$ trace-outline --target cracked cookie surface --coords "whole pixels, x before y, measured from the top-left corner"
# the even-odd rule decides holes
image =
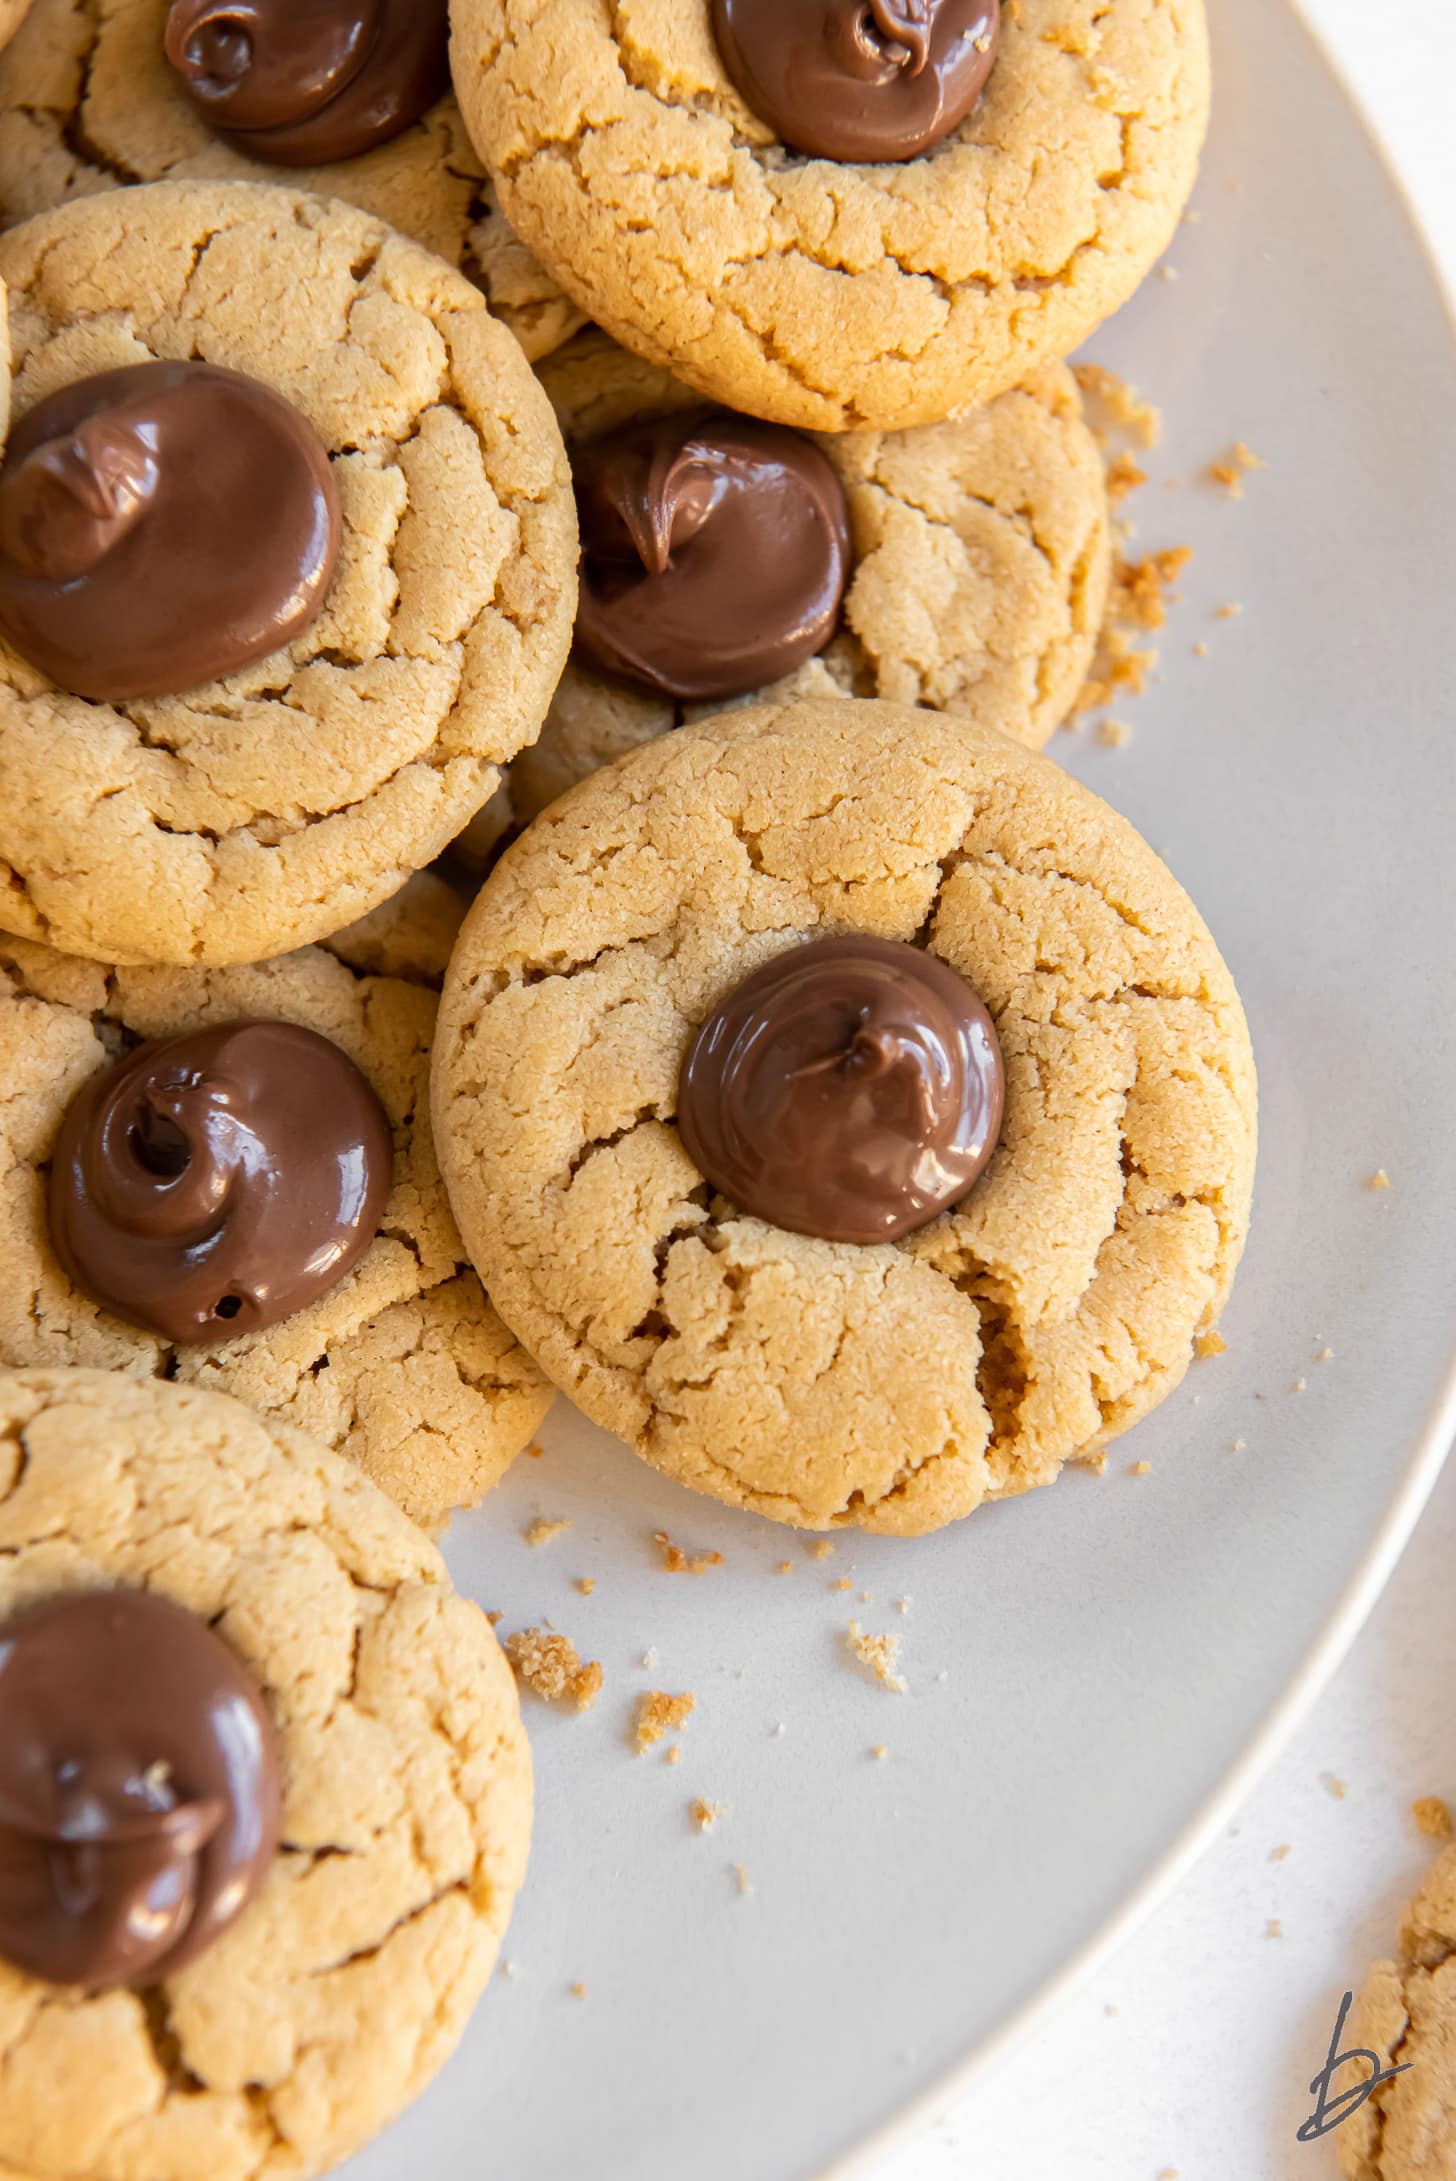
[[[1456,2108],[1456,1848],[1447,1848],[1436,1861],[1407,1908],[1399,1936],[1399,1958],[1374,1965],[1347,2021],[1344,2048],[1374,2050],[1381,2066],[1408,2066],[1409,2070],[1384,2083],[1339,2127],[1335,2140],[1345,2181],[1451,2181],[1456,2174],[1456,2146],[1451,2117]],[[1331,2087],[1334,2094],[1351,2089],[1361,2077],[1353,2069],[1338,2076]]]
[[[83,375],[157,357],[195,357],[252,374],[298,406],[328,446],[345,518],[339,568],[322,616],[292,645],[244,672],[178,697],[110,706],[65,695],[0,644],[0,928],[109,963],[254,961],[321,937],[369,911],[436,856],[492,793],[503,765],[537,732],[569,646],[575,596],[575,518],[563,446],[550,407],[515,342],[463,275],[360,210],[259,184],[165,182],[82,200],[0,236],[0,275],[8,284],[15,413]]]
[[[1209,71],[1203,0],[1004,0],[999,56],[979,105],[940,145],[901,165],[841,165],[788,153],[732,88],[713,39],[709,0],[453,0],[452,67],[463,114],[514,226],[591,318],[629,347],[734,408],[815,429],[907,428],[1004,392],[1046,359],[1065,356],[1130,295],[1171,237],[1193,181],[1208,115]]]
[[[247,967],[215,970],[112,968],[0,936],[0,1264],[0,1366],[90,1366],[194,1384],[238,1396],[263,1415],[300,1427],[348,1458],[429,1529],[487,1493],[537,1430],[552,1391],[496,1314],[467,1262],[439,1173],[429,1120],[428,1080],[436,1001],[422,985],[359,973],[317,948]],[[91,1075],[140,1041],[249,1017],[289,1021],[326,1035],[363,1071],[379,1097],[395,1133],[395,1179],[379,1232],[353,1273],[308,1308],[259,1333],[221,1344],[175,1346],[100,1309],[68,1281],[50,1246],[45,1197],[53,1145],[68,1104]]]
[[[481,1611],[455,1593],[438,1553],[379,1491],[304,1435],[217,1396],[97,1372],[0,1372],[0,1618],[58,1591],[125,1585],[156,1591],[210,1622],[257,1676],[281,1734],[284,1764],[283,1845],[257,1900],[214,1948],[160,1987],[93,1996],[47,1988],[0,1961],[0,2170],[33,2181],[307,2181],[358,2150],[423,2089],[452,2052],[489,1973],[525,1868],[531,1821],[531,1764],[510,1673]]]
[[[343,199],[408,235],[472,276],[531,358],[546,354],[580,326],[581,315],[513,232],[471,146],[454,98],[448,95],[403,134],[362,156],[311,169],[281,169],[248,158],[212,134],[182,94],[162,48],[169,0],[33,0],[23,33],[0,65],[0,224],[11,224],[63,203],[120,186],[165,179],[264,180]],[[7,5],[16,31],[25,8],[0,0],[0,45],[6,41]]]
[[[1244,1241],[1256,1148],[1256,1078],[1234,983],[1194,906],[1133,828],[1059,768],[988,729],[870,700],[798,700],[685,726],[580,783],[506,851],[465,922],[443,996],[432,1086],[441,1162],[466,1245],[508,1324],[585,1411],[682,1483],[805,1528],[850,1525],[911,1535],[1053,1478],[1067,1459],[1090,1457],[1170,1392],[1222,1307]],[[675,1122],[679,1068],[698,1024],[742,977],[806,936],[852,930],[927,944],[967,977],[995,1018],[1006,1066],[1006,1117],[997,1153],[964,1205],[893,1247],[822,1242],[743,1217],[711,1192],[686,1155]]]
[[[872,432],[816,435],[847,490],[854,564],[840,633],[822,655],[759,697],[856,694],[968,715],[1034,748],[1042,745],[1070,710],[1093,658],[1106,604],[1110,569],[1110,529],[1104,465],[1070,372],[1051,364],[1013,391],[962,418],[896,435]],[[512,764],[508,778],[513,815],[527,820],[595,767],[715,706],[680,706],[570,663],[537,741]],[[592,329],[546,362],[540,374],[569,446],[636,420],[701,407],[701,396]]]

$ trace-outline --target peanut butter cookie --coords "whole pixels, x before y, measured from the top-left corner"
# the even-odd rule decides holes
[[[681,1483],[788,1523],[915,1534],[1054,1478],[1065,1461],[1090,1457],[1168,1395],[1223,1306],[1244,1241],[1255,1156],[1255,1077],[1243,1014],[1231,978],[1193,905],[1132,827],[1050,762],[973,723],[869,700],[799,700],[689,724],[591,776],[535,821],[499,861],[465,922],[443,995],[432,1086],[441,1163],[466,1245],[508,1324],[584,1410]]]
[[[721,0],[632,0],[607,10],[584,0],[452,0],[452,68],[464,118],[515,228],[587,314],[627,346],[719,401],[754,415],[821,430],[906,429],[994,397],[1073,349],[1130,296],[1172,236],[1194,179],[1209,108],[1209,62],[1202,0],[1005,0],[971,44],[995,55],[972,106],[938,142],[820,155],[783,137],[783,121],[726,58]],[[768,40],[810,27],[814,68],[829,51],[826,20],[858,76],[879,78],[891,100],[935,85],[922,48],[967,11],[962,0],[916,9],[887,0],[814,8],[756,3]],[[824,108],[817,94],[798,99],[801,120]]]
[[[187,178],[268,181],[343,199],[409,236],[470,275],[531,358],[546,354],[580,326],[581,315],[511,230],[467,137],[455,100],[449,92],[390,139],[353,156],[285,166],[246,153],[212,127],[189,99],[164,45],[171,0],[100,0],[81,8],[66,0],[33,0],[24,33],[0,65],[0,223],[11,224],[77,198],[140,182]],[[26,6],[0,0],[0,45],[18,28]]]
[[[428,1076],[436,1004],[432,991],[391,977],[362,974],[316,948],[242,969],[113,969],[0,937],[0,1263],[0,1365],[84,1365],[197,1384],[238,1395],[265,1416],[299,1426],[346,1455],[428,1529],[484,1496],[540,1425],[552,1391],[501,1322],[466,1261],[438,1171],[428,1115]],[[145,1040],[175,1040],[240,1022],[286,1023],[322,1036],[360,1071],[378,1098],[393,1141],[392,1185],[353,1268],[281,1319],[228,1337],[225,1324],[182,1339],[109,1310],[57,1253],[51,1201],[59,1133],[76,1100]],[[126,1215],[119,1246],[126,1312],[143,1291],[137,1257],[177,1224],[151,1200]],[[193,1264],[227,1246],[211,1204],[198,1214],[190,1246],[166,1265],[177,1291],[199,1277],[227,1286],[221,1268],[194,1275]],[[204,1143],[223,1115],[216,1105],[187,1121],[197,1167],[222,1171],[227,1152]],[[132,1148],[111,1145],[84,1167],[89,1194],[112,1187]],[[244,1120],[267,1148],[270,1101],[265,1097]],[[247,1175],[232,1180],[233,1219],[249,1218]],[[281,1088],[289,1101],[303,1095],[292,1074]]]
[[[0,1373],[0,1614],[7,1638],[0,1693],[8,1739],[23,1737],[28,1769],[11,1780],[4,1820],[63,1763],[53,1798],[86,1791],[87,1879],[45,1917],[17,1918],[17,1835],[7,1841],[8,1884],[0,1924],[0,2169],[29,2181],[285,2181],[309,2181],[359,2150],[425,2088],[453,2051],[488,1977],[525,1869],[531,1822],[531,1769],[511,1676],[482,1612],[454,1592],[437,1551],[359,1472],[300,1433],[215,1394],[88,1371]],[[187,1925],[220,1900],[215,1839],[250,1853],[251,1902],[210,1943]],[[124,1918],[128,1883],[165,1860],[185,1886],[150,1895],[133,1925]],[[114,1679],[94,1781],[86,1706]],[[154,1929],[168,1910],[183,1941],[158,1960]],[[236,1732],[210,1736],[218,1711]],[[236,1813],[252,1797],[254,1827]]]
[[[1450,2120],[1456,2105],[1456,1848],[1447,1848],[1435,1862],[1408,1907],[1399,1935],[1399,1959],[1375,1964],[1347,2022],[1343,2047],[1374,2052],[1380,2069],[1404,2069],[1385,2081],[1340,2125],[1335,2140],[1345,2181],[1447,2181],[1456,2171],[1456,2144]],[[1335,2094],[1352,2089],[1361,2077],[1353,2068],[1331,2086]]]
[[[1042,745],[1068,712],[1091,664],[1106,604],[1110,568],[1109,519],[1104,467],[1070,372],[1053,364],[981,410],[902,434],[867,432],[817,435],[815,442],[837,470],[847,501],[852,556],[840,631],[818,656],[757,697],[857,693],[969,716],[1034,748]],[[508,784],[515,817],[527,820],[585,774],[630,748],[717,706],[684,703],[596,673],[580,657],[568,665],[538,740],[511,765]],[[648,419],[702,410],[698,394],[593,330],[580,335],[540,368],[569,449]],[[709,599],[701,643],[714,642]],[[583,585],[593,582],[590,535]]]
[[[212,684],[112,701],[65,694],[10,641],[0,649],[0,927],[105,962],[231,962],[261,959],[329,934],[370,910],[433,859],[493,792],[501,768],[538,730],[569,645],[574,603],[575,524],[564,450],[549,406],[514,341],[464,276],[365,213],[283,188],[192,181],[114,192],[49,212],[0,239],[0,275],[8,284],[15,400],[8,477],[28,411],[122,385],[138,365],[179,406],[199,378],[210,398],[271,395],[328,458],[323,475],[336,506],[337,564],[316,618],[284,646]],[[155,567],[192,579],[192,523],[151,542],[153,577],[136,602],[153,608],[169,594]],[[208,487],[205,461],[168,471],[159,494]],[[65,592],[51,614],[61,636],[77,625]],[[152,536],[147,517],[126,540],[140,551]],[[251,582],[254,564],[235,555],[227,571]]]

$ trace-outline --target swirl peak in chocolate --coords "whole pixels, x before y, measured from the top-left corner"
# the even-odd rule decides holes
[[[37,404],[15,425],[0,473],[0,633],[62,688],[96,701],[119,702],[181,693],[236,671],[286,645],[317,619],[332,580],[341,538],[340,506],[326,451],[306,418],[273,390],[242,373],[182,360],[128,366],[74,382]]]
[[[903,942],[859,934],[805,942],[772,960],[727,994],[700,1029],[680,1074],[678,1121],[686,1150],[705,1177],[743,1212],[786,1229],[837,1242],[886,1243],[914,1231],[963,1198],[984,1170],[999,1137],[1004,1105],[1004,1070],[994,1024],[974,989],[940,957]]]
[[[772,128],[784,145],[811,156],[847,163],[895,163],[915,157],[946,137],[972,110],[994,65],[1000,30],[1000,0],[713,0],[714,31],[728,73],[751,109]]]
[[[48,1192],[51,1242],[69,1280],[105,1309],[176,1344],[220,1341],[258,1331],[295,1314],[337,1285],[373,1241],[392,1185],[393,1149],[390,1126],[370,1085],[338,1046],[302,1026],[263,1021],[235,1023],[146,1044],[87,1082],[65,1113],[53,1158]]]
[[[849,522],[844,490],[829,458],[811,440],[787,428],[715,410],[655,419],[601,435],[574,451],[573,465],[583,544],[582,587],[577,626],[577,647],[595,668],[680,700],[703,701],[745,694],[782,677],[822,650],[834,632],[849,574]]]
[[[448,0],[172,0],[164,34],[165,53],[189,100],[214,132],[238,149],[266,163],[293,166],[328,165],[363,154],[412,125],[448,88]]]
[[[239,1915],[261,1886],[279,1841],[281,1798],[277,1735],[257,1682],[206,1624],[169,1600],[138,1590],[79,1593],[30,1609],[0,1629],[0,1956],[46,1983],[95,1989],[160,1982],[201,1954]]]

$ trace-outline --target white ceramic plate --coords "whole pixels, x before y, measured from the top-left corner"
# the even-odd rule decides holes
[[[1158,399],[1167,430],[1138,510],[1141,546],[1191,542],[1198,552],[1125,750],[1062,735],[1053,751],[1139,824],[1203,907],[1243,988],[1262,1072],[1263,1136],[1254,1234],[1224,1328],[1230,1347],[1112,1454],[1105,1479],[1080,1476],[916,1544],[843,1539],[823,1564],[794,1535],[675,1490],[560,1405],[533,1460],[448,1539],[457,1579],[512,1626],[549,1616],[606,1668],[603,1699],[586,1717],[529,1708],[540,1800],[531,1878],[506,1947],[517,1974],[496,1984],[447,2077],[389,2137],[349,2168],[350,2180],[801,2181],[846,2153],[999,2032],[1178,1870],[1354,1632],[1430,1483],[1449,1425],[1456,1164],[1456,988],[1451,941],[1456,348],[1422,247],[1362,128],[1283,0],[1215,0],[1219,106],[1197,212],[1169,255],[1178,281],[1155,279],[1092,350]],[[698,1694],[676,1768],[630,1751],[631,1703],[648,1686]],[[902,1636],[909,1696],[885,1694],[846,1657],[849,1615]],[[1237,503],[1197,479],[1238,438],[1268,461]],[[725,1562],[700,1577],[663,1572],[650,1539],[657,1527]],[[571,1530],[535,1551],[521,1537],[532,1515],[570,1517]],[[699,1794],[731,1808],[708,1835],[687,1814]]]

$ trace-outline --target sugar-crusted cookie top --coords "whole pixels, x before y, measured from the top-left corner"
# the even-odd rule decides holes
[[[298,1433],[212,1395],[89,1372],[0,1373],[0,1617],[57,1591],[122,1584],[157,1591],[209,1621],[258,1677],[282,1737],[285,1774],[284,1846],[257,1901],[213,1950],[153,1993],[89,1997],[47,1989],[0,1962],[0,2164],[35,2181],[128,2181],[143,2173],[248,2181],[321,2172],[359,2148],[423,2088],[451,2052],[488,1974],[524,1869],[530,1822],[530,1764],[510,1674],[480,1611],[454,1594],[440,1558],[417,1530],[355,1471]]]
[[[428,1113],[428,1081],[436,1002],[430,990],[395,979],[358,973],[322,950],[221,970],[109,968],[0,935],[0,1257],[8,1271],[0,1296],[0,1366],[83,1365],[180,1380],[236,1394],[264,1413],[301,1426],[355,1460],[413,1516],[431,1527],[488,1490],[539,1424],[551,1396],[539,1373],[501,1323],[470,1272],[439,1174]],[[62,1116],[81,1086],[131,1045],[248,1018],[288,1021],[328,1037],[363,1071],[395,1131],[394,1186],[378,1233],[353,1273],[308,1308],[264,1331],[218,1345],[178,1348],[101,1310],[67,1280],[47,1239],[46,1175]]]
[[[1217,1317],[1242,1246],[1255,1153],[1255,1082],[1244,1019],[1231,979],[1194,907],[1134,829],[1055,766],[970,723],[870,702],[800,702],[752,709],[680,729],[578,786],[509,849],[466,920],[443,998],[432,1091],[443,1167],[466,1244],[512,1327],[585,1409],[682,1482],[788,1521],[912,1532],[933,1527],[992,1497],[1049,1481],[1066,1458],[1091,1453],[1158,1402],[1187,1367],[1194,1333]],[[894,1247],[832,1245],[744,1218],[711,1194],[685,1153],[675,1123],[679,1068],[708,1009],[750,971],[807,935],[846,929],[928,944],[965,975],[993,1014],[1007,1072],[1005,1128],[990,1167],[962,1207]]]
[[[821,656],[762,696],[858,694],[967,714],[1032,747],[1040,747],[1067,714],[1090,667],[1106,605],[1110,568],[1110,527],[1103,462],[1070,372],[1052,364],[981,410],[902,434],[867,432],[816,435],[847,489],[854,558],[842,630]],[[587,772],[688,718],[706,716],[714,707],[680,705],[598,677],[574,661],[563,676],[540,736],[512,765],[509,782],[517,817],[529,818]],[[699,407],[701,395],[591,330],[547,361],[540,372],[569,446],[642,417]]]
[[[734,91],[713,38],[709,0],[631,0],[607,10],[584,0],[455,0],[453,69],[464,115],[515,226],[589,314],[625,343],[716,397],[753,413],[824,429],[918,424],[1005,390],[1043,359],[1066,354],[1131,292],[1170,237],[1193,179],[1208,111],[1208,62],[1202,0],[1015,0],[1004,9],[999,56],[980,103],[948,139],[902,166],[833,164],[788,154]]]
[[[96,0],[82,8],[66,0],[34,0],[22,36],[0,64],[0,226],[109,188],[165,179],[266,180],[346,200],[401,231],[472,275],[530,356],[546,355],[581,323],[581,315],[511,230],[469,141],[454,97],[446,96],[397,138],[369,153],[314,169],[265,167],[214,135],[184,97],[162,47],[169,0]],[[0,0],[0,45],[25,15],[24,0]]]
[[[499,766],[536,732],[570,639],[576,530],[563,448],[550,409],[515,343],[464,277],[360,211],[290,191],[236,183],[161,183],[67,206],[0,238],[0,276],[7,280],[16,413],[78,376],[152,357],[194,356],[252,374],[298,406],[330,449],[346,525],[339,569],[322,616],[286,650],[231,678],[182,697],[110,706],[64,697],[14,654],[0,647],[0,859],[9,869],[0,926],[101,960],[253,960],[314,938],[367,911],[437,853],[493,789]]]

